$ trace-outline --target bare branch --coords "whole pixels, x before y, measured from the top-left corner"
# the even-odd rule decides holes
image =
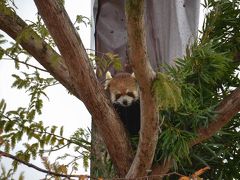
[[[27,166],[43,173],[50,175],[61,177],[71,178],[72,177],[79,177],[79,178],[84,176],[85,177],[93,179],[97,179],[99,178],[94,178],[89,176],[83,175],[72,175],[62,174],[58,173],[43,169],[31,163],[26,162],[13,155],[10,154],[2,151],[0,151],[0,157],[3,156],[17,161]]]
[[[101,134],[110,154],[111,157],[118,170],[120,175],[125,175],[129,168],[132,160],[131,146],[123,126],[113,108],[111,103],[106,96],[103,88],[96,78],[81,40],[69,18],[62,4],[57,0],[35,0],[35,3],[48,29],[65,60],[66,66],[68,67],[71,84],[76,91],[77,96],[82,100],[93,117],[93,121]]]
[[[127,175],[127,178],[134,178],[146,175],[148,170],[151,168],[152,162],[154,155],[156,147],[158,136],[159,122],[159,117],[156,102],[151,90],[151,86],[153,81],[155,77],[155,73],[152,68],[148,59],[146,41],[144,23],[144,0],[127,0],[125,5],[126,9],[127,28],[128,34],[129,57],[132,67],[139,85],[140,90],[141,106],[141,122],[140,137],[137,152],[131,167]]]

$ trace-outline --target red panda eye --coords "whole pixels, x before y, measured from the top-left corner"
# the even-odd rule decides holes
[[[121,94],[116,94],[115,96],[116,100],[120,98],[121,96]]]
[[[127,95],[133,98],[135,98],[135,96],[132,92],[128,92]]]

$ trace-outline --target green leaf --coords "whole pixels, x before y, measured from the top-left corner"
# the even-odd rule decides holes
[[[17,141],[21,141],[22,139],[23,133],[25,132],[21,131],[19,131],[15,134],[16,140]]]
[[[50,139],[50,144],[53,145],[55,144],[57,140],[55,136],[52,136],[51,141]]]
[[[12,149],[14,149],[16,145],[16,138],[17,137],[13,136],[11,138],[11,145]]]
[[[4,51],[1,47],[0,50],[0,61],[2,59],[4,54],[6,53]]]
[[[170,79],[170,77],[162,73],[158,73],[153,83],[153,87],[152,88],[157,101],[159,110],[161,110],[165,109],[172,108],[176,111],[178,108],[182,103],[181,89],[177,85],[177,83]]]
[[[10,152],[10,143],[6,142],[4,144],[4,151],[8,153]]]
[[[44,140],[47,145],[49,143],[52,136],[49,134],[49,136],[48,134]]]
[[[6,106],[7,106],[5,100],[3,98],[0,102],[0,108],[1,112],[0,117],[1,115],[1,114],[5,112]]]
[[[34,119],[36,111],[34,109],[30,111],[27,115],[27,119],[31,121]]]
[[[60,131],[60,136],[63,136],[63,126],[61,126]]]
[[[41,110],[43,106],[43,101],[40,99],[39,98],[36,102],[35,107],[39,115],[40,113],[41,115]]]
[[[0,34],[0,44],[4,44],[8,41],[5,39],[4,40],[4,35]],[[0,59],[1,59],[1,58],[0,57]]]
[[[4,131],[7,132],[11,131],[13,127],[15,124],[15,122],[13,121],[7,121],[6,125],[5,123]]]
[[[24,172],[21,172],[19,176],[18,180],[24,180],[25,179],[24,176]]]
[[[3,120],[0,120],[0,129],[3,129],[5,124],[6,124],[7,121]]]
[[[51,132],[53,134],[54,134],[57,128],[57,126],[52,126],[51,129],[50,133]]]

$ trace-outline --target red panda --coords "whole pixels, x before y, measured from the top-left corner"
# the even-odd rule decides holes
[[[139,94],[138,85],[136,80],[133,74],[127,73],[119,73],[112,77],[109,71],[108,73],[107,71],[106,78],[105,88],[109,95],[112,103],[124,125],[130,135],[138,135],[138,134],[140,127],[140,107]]]

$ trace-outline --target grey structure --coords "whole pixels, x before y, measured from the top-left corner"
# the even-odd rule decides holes
[[[146,0],[145,17],[148,51],[151,63],[154,69],[160,68],[162,64],[173,64],[175,58],[182,57],[185,53],[186,45],[192,41],[197,34],[199,16],[200,0]],[[125,23],[124,4],[124,0],[95,0],[94,3],[95,29],[95,47],[97,51],[104,52],[111,52],[119,54],[124,63],[128,61],[127,50],[127,35]]]

